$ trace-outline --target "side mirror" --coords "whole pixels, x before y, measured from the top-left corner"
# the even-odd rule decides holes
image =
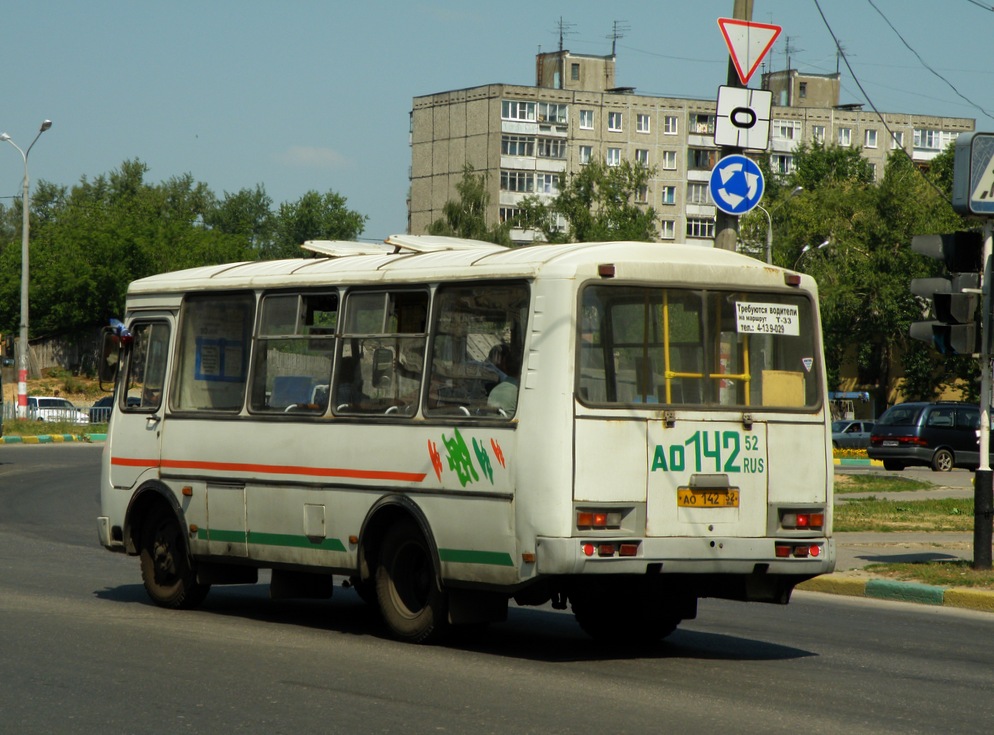
[[[98,377],[100,389],[106,391],[113,390],[120,363],[122,343],[121,337],[115,329],[105,327],[102,331],[102,344],[98,372]]]

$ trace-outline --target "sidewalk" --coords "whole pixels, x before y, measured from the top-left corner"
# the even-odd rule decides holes
[[[964,560],[973,560],[973,532],[909,533],[887,533],[853,532],[836,534],[836,573],[815,578],[799,585],[799,590],[963,608],[994,613],[994,591],[971,588],[943,587],[895,580],[866,570],[867,565],[879,563],[904,563]]]

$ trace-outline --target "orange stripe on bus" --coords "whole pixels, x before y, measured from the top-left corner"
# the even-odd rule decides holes
[[[424,481],[426,473],[369,470],[342,468],[331,468],[299,466],[184,460],[164,460],[114,457],[110,460],[112,465],[135,467],[158,467],[170,469],[219,471],[226,472],[293,475],[375,480],[384,480],[419,483]]]

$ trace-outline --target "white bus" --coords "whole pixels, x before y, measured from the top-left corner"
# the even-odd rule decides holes
[[[584,631],[607,640],[657,640],[694,615],[701,596],[786,604],[796,583],[834,569],[830,417],[815,283],[812,278],[727,251],[692,246],[625,242],[533,246],[516,249],[447,238],[393,236],[383,244],[307,242],[315,257],[204,267],[137,280],[129,287],[125,319],[109,336],[106,364],[117,367],[116,397],[102,462],[99,540],[108,549],[138,556],[146,592],[161,606],[183,608],[199,605],[213,584],[255,583],[266,568],[273,598],[331,596],[334,574],[379,610],[393,636],[415,642],[431,640],[453,625],[503,620],[510,600],[522,605],[570,606]]]

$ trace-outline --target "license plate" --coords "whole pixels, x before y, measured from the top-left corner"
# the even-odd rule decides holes
[[[677,503],[678,507],[705,508],[739,507],[739,492],[738,488],[704,490],[691,488],[678,488]]]
[[[882,442],[882,446],[889,447],[895,447],[899,446],[899,442],[895,440],[885,440]]]

